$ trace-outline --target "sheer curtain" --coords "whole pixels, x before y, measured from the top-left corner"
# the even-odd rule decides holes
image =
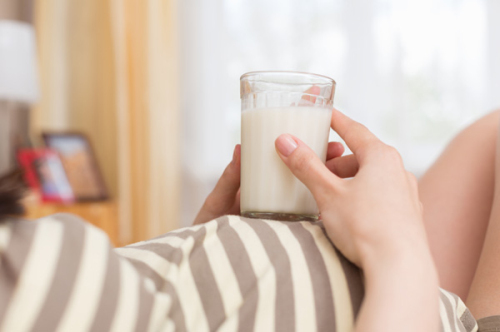
[[[184,191],[183,224],[189,224],[231,157],[232,148],[239,140],[240,119],[239,106],[239,75],[252,70],[294,70],[318,73],[333,77],[337,82],[335,105],[347,114],[366,125],[385,141],[399,149],[408,168],[420,176],[458,130],[483,114],[500,106],[500,11],[500,2],[496,0],[315,0],[308,1],[266,0],[221,0],[215,1],[185,0],[180,2],[181,62],[182,83],[181,106],[183,114],[183,171]]]

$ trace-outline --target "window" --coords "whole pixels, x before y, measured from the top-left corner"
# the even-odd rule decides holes
[[[335,105],[343,112],[366,125],[384,141],[394,146],[401,152],[407,168],[418,176],[422,174],[457,131],[481,115],[500,106],[500,31],[500,2],[493,0],[421,0],[417,1],[385,0],[322,0],[300,1],[278,0],[231,0],[207,1],[188,0],[181,2],[181,24],[183,89],[184,135],[185,197],[189,197],[184,214],[185,222],[189,223],[195,211],[187,212],[199,207],[230,159],[234,145],[239,142],[240,111],[239,96],[239,75],[256,70],[293,70],[317,73],[332,77],[337,83]]]

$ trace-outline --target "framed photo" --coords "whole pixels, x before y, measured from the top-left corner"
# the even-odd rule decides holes
[[[47,147],[54,150],[58,153],[67,175],[68,180],[73,190],[76,200],[81,201],[95,201],[108,199],[108,192],[99,169],[93,150],[87,136],[81,133],[75,132],[68,132],[66,133],[43,133],[42,136]]]
[[[56,202],[69,203],[73,202],[75,198],[71,187],[66,176],[64,168],[57,152],[47,149],[22,149],[17,152],[18,161],[24,171],[26,181],[31,188],[41,193],[42,202]]]

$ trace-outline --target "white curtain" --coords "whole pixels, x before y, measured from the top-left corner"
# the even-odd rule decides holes
[[[483,114],[500,106],[500,0],[323,0],[298,1],[278,0],[221,0],[215,1],[185,0],[180,3],[182,78],[181,106],[184,118],[183,142],[184,196],[183,223],[188,224],[230,159],[232,149],[239,140],[240,119],[239,104],[239,75],[252,70],[293,70],[311,72],[330,76],[337,81],[335,105],[350,116],[365,124],[383,140],[399,149],[407,167],[417,175],[421,175],[458,130]]]

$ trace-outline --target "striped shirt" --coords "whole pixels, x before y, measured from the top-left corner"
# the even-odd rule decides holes
[[[360,308],[364,293],[362,275],[359,269],[342,256],[330,242],[321,223],[299,222],[281,222],[225,216],[204,224],[176,230],[153,239],[114,250],[105,233],[74,216],[60,214],[35,221],[11,221],[0,225],[0,331],[117,331],[121,332],[134,331],[351,331]],[[461,300],[456,295],[441,290],[440,307],[442,332],[477,331],[477,323]]]

